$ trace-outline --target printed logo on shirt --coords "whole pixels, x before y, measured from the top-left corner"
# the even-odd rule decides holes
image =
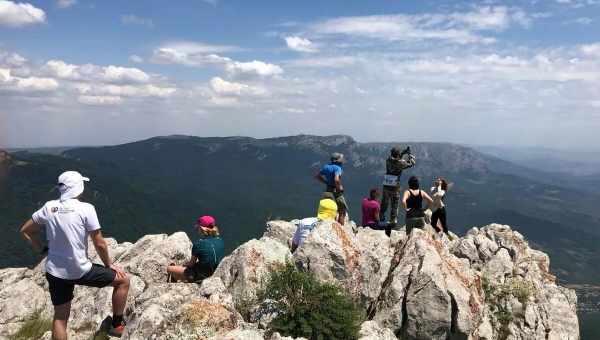
[[[52,213],[67,214],[75,212],[76,211],[72,208],[66,207],[52,207],[51,210]]]

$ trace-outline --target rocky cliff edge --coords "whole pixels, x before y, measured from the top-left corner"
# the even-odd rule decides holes
[[[292,255],[287,244],[295,229],[293,222],[270,221],[262,238],[249,241],[240,246],[224,259],[213,276],[200,284],[167,284],[165,266],[172,262],[182,263],[189,259],[191,243],[184,232],[171,235],[148,235],[133,243],[118,243],[112,239],[108,240],[112,257],[131,274],[131,285],[126,317],[128,325],[124,339],[292,339],[275,334],[267,336],[264,328],[273,316],[259,306],[249,306],[251,317],[245,321],[236,309],[236,302],[252,297],[271,268],[288,260],[313,273],[318,279],[339,285],[363,308],[366,319],[360,329],[361,340],[389,339],[478,340],[506,339],[511,340],[539,339],[558,340],[578,340],[579,334],[575,291],[557,285],[549,269],[549,258],[545,253],[531,248],[521,234],[504,225],[493,224],[480,228],[473,228],[463,238],[432,235],[429,231],[417,230],[409,237],[402,231],[394,231],[389,239],[383,232],[326,222],[319,224],[301,247]],[[42,264],[33,269],[13,268],[0,270],[0,339],[5,339],[20,329],[27,320],[41,316],[50,318],[52,311]],[[70,339],[91,339],[105,317],[111,314],[110,306],[111,288],[97,289],[77,286],[69,325]],[[94,252],[94,261],[100,262]],[[47,332],[43,338],[51,338]]]

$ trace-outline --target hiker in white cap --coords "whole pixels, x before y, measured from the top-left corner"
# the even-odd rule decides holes
[[[51,298],[54,308],[54,317],[52,327],[52,339],[57,340],[67,339],[67,327],[75,285],[81,285],[100,288],[110,285],[114,287],[112,296],[113,312],[111,325],[108,331],[108,335],[120,337],[123,333],[125,328],[123,316],[129,288],[129,278],[123,270],[113,264],[108,252],[108,246],[102,235],[96,211],[93,205],[77,200],[84,190],[84,185],[89,179],[74,171],[66,171],[58,177],[58,187],[61,199],[49,201],[26,222],[21,229],[21,234],[31,245],[36,252],[43,253],[47,248],[48,254],[45,269]],[[87,255],[88,235],[90,236],[96,250],[104,265],[92,264]],[[44,226],[49,246],[44,249],[39,234]]]

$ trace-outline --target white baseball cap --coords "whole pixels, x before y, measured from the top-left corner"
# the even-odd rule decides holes
[[[66,171],[58,177],[59,190],[61,194],[60,200],[63,201],[70,199],[75,198],[79,196],[83,193],[84,189],[84,182],[88,182],[89,178],[82,176],[79,172],[75,171]]]

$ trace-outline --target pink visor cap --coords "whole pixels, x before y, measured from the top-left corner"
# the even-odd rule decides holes
[[[212,229],[215,225],[216,221],[214,217],[206,215],[204,216],[202,216],[197,219],[197,225],[202,227]]]

